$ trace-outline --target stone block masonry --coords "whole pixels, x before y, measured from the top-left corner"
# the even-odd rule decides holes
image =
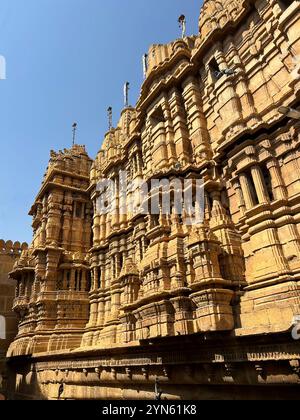
[[[300,122],[286,117],[277,110],[282,106],[299,108],[300,80],[296,58],[300,56],[300,1],[270,0],[205,0],[199,17],[199,32],[194,36],[178,39],[166,45],[153,45],[148,55],[145,80],[136,106],[123,109],[117,126],[109,130],[95,159],[90,159],[84,147],[74,144],[70,150],[52,152],[42,184],[30,212],[33,218],[34,240],[11,271],[11,279],[16,282],[16,297],[13,305],[19,319],[18,334],[8,350],[9,363],[17,382],[12,390],[16,398],[72,399],[155,398],[155,382],[159,380],[166,399],[212,398],[269,398],[272,394],[285,399],[299,394],[299,341],[293,339],[295,317],[300,315]],[[144,180],[149,186],[152,180],[192,180],[193,185],[202,178],[205,198],[203,221],[193,225],[186,223],[188,214],[176,212],[176,191],[172,189],[170,210],[166,215],[162,210],[163,192],[158,189],[159,214],[122,211],[124,198],[118,186],[120,171],[125,172],[132,183]],[[110,180],[116,188],[114,212],[98,212],[98,200],[105,202],[105,191],[98,188],[102,180]],[[132,191],[125,193],[125,205],[132,197]],[[148,206],[148,195],[142,204]],[[5,297],[1,305],[10,303]]]

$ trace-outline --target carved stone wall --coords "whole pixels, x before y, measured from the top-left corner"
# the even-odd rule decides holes
[[[255,0],[222,2],[206,0],[201,12],[198,35],[151,47],[148,57],[148,70],[137,105],[123,110],[118,125],[107,133],[96,159],[92,162],[81,146],[52,155],[40,192],[32,208],[34,239],[28,251],[23,253],[12,274],[18,283],[14,307],[20,317],[19,333],[8,354],[14,362],[14,356],[33,355],[32,367],[17,368],[17,391],[20,398],[25,384],[32,383],[31,391],[44,398],[152,398],[153,378],[158,375],[167,385],[169,398],[193,397],[204,386],[223,387],[224,397],[229,391],[225,388],[242,384],[255,391],[257,385],[280,387],[283,383],[292,387],[299,383],[299,354],[291,333],[294,317],[300,314],[300,243],[299,210],[300,203],[299,164],[300,124],[295,120],[288,120],[277,111],[281,105],[299,107],[300,1]],[[159,214],[121,210],[133,196],[130,190],[123,196],[118,188],[121,170],[131,183],[167,179],[171,182],[203,179],[205,196],[204,221],[195,225],[186,224],[188,214],[178,214],[175,207],[175,195],[171,196],[171,210],[167,215],[162,211],[161,196],[158,190]],[[98,212],[97,201],[104,197],[97,185],[104,179],[109,179],[116,187],[115,212]],[[202,355],[191,367],[187,361],[194,360],[184,342],[197,353],[198,338],[223,343],[217,347],[203,346],[211,356]],[[170,347],[165,348],[166,357],[158,363],[147,346],[157,353],[172,339],[179,353],[171,359]],[[137,353],[135,365],[127,361],[128,351]],[[63,350],[68,350],[67,360],[62,371]],[[137,201],[136,207],[149,205],[149,195],[143,203]],[[232,349],[244,343],[244,354]],[[118,351],[118,361],[113,364],[111,354]],[[74,361],[79,354],[83,360],[79,367]],[[103,354],[90,362],[95,352]],[[260,347],[265,336],[264,351]],[[217,368],[218,354],[222,362]]]
[[[92,209],[88,194],[90,166],[91,162],[86,153],[84,147],[76,145],[70,150],[65,150],[58,153],[51,152],[51,157],[41,189],[30,212],[33,218],[34,239],[28,250],[22,252],[20,259],[14,268],[11,277],[17,281],[16,296],[14,303],[14,309],[19,317],[19,332],[15,341],[10,347],[8,355],[13,356],[73,348],[80,345],[83,330],[88,320],[89,308],[88,293],[90,289],[90,271],[87,253],[91,245],[91,231]]]
[[[20,256],[21,252],[27,249],[27,244],[23,243],[22,245],[18,242],[0,240],[0,393],[6,393],[6,385],[7,375],[5,362],[6,354],[9,346],[17,334],[18,327],[16,314],[12,311],[13,301],[15,294],[15,283],[9,279],[9,274],[13,268],[14,264]]]

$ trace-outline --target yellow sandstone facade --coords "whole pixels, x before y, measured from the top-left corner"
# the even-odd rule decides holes
[[[159,381],[165,399],[185,398],[268,398],[277,390],[280,397],[297,395],[300,378],[300,343],[291,335],[294,319],[300,312],[300,123],[278,113],[279,106],[299,107],[300,88],[300,1],[274,0],[205,0],[200,14],[198,35],[177,40],[167,45],[153,45],[148,53],[147,72],[137,105],[123,109],[118,126],[109,131],[95,160],[91,160],[82,146],[75,145],[69,150],[53,153],[41,189],[30,212],[33,218],[34,239],[28,250],[24,250],[10,277],[18,282],[14,308],[20,319],[18,335],[9,350],[10,367],[16,376],[15,397],[22,398],[71,399],[154,398],[155,382]],[[145,180],[149,185],[153,179],[204,180],[205,198],[204,221],[196,225],[185,224],[186,214],[179,215],[172,207],[169,215],[121,212],[122,198],[116,195],[117,212],[105,214],[97,213],[98,183],[107,178],[118,185],[120,171],[125,171],[130,181]]]
[[[8,275],[11,271],[15,263],[20,256],[21,252],[25,251],[29,246],[25,243],[21,244],[18,242],[0,240],[0,398],[7,390],[7,386],[9,379],[5,362],[6,354],[10,344],[14,339],[18,330],[17,316],[12,311],[13,301],[15,297],[15,285],[13,281],[9,279]]]

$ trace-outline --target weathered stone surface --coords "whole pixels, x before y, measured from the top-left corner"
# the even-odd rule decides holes
[[[9,279],[9,274],[18,258],[20,257],[21,252],[27,249],[28,245],[24,242],[22,245],[18,242],[0,240],[0,318],[0,394],[6,392],[7,371],[5,363],[6,353],[11,343],[17,334],[18,327],[16,314],[12,311],[14,296],[15,298],[15,285],[13,281]]]
[[[51,154],[51,160],[40,191],[32,208],[34,239],[29,249],[23,252],[11,275],[18,282],[14,308],[20,318],[19,332],[8,353],[13,368],[16,356],[35,356],[32,365],[14,365],[17,376],[16,395],[55,399],[98,398],[153,398],[155,378],[159,377],[168,398],[211,398],[221,395],[225,398],[239,385],[247,386],[253,396],[260,384],[259,398],[270,395],[269,387],[288,385],[284,396],[295,395],[292,386],[299,384],[299,344],[291,338],[292,319],[300,313],[300,165],[300,127],[296,121],[286,119],[277,111],[280,105],[297,107],[299,103],[300,11],[299,1],[254,0],[244,1],[218,1],[206,0],[201,13],[198,35],[151,47],[147,73],[137,105],[123,110],[117,127],[109,131],[95,160],[91,162],[83,147],[76,145],[70,150]],[[205,191],[205,221],[193,226],[186,225],[187,215],[178,216],[173,206],[169,214],[147,215],[121,211],[124,199],[119,192],[116,200],[118,212],[105,214],[97,212],[98,183],[105,178],[117,183],[120,170],[124,170],[131,181],[162,179],[203,179]],[[177,352],[171,354],[171,345]]]

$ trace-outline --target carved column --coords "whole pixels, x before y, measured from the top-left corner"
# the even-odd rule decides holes
[[[97,321],[97,325],[98,327],[102,327],[104,323],[105,309],[105,303],[104,298],[100,298],[98,302],[98,308]]]
[[[245,202],[244,199],[243,194],[240,183],[238,179],[235,179],[232,183],[233,188],[235,191],[237,199],[239,209],[242,217],[245,216],[246,208]]]
[[[98,305],[96,301],[92,300],[90,304],[90,321],[88,327],[95,327],[97,324],[98,309]]]
[[[74,291],[75,289],[75,271],[76,271],[75,269],[71,269],[70,284],[70,291]]]
[[[115,177],[113,181],[114,181],[114,195],[113,202],[112,217],[112,221],[111,226],[112,224],[112,229],[115,230],[119,229],[120,218],[119,211],[120,200],[119,199],[119,181],[117,177]]]
[[[106,241],[107,227],[107,216],[108,215],[104,214],[101,216],[100,223],[100,244],[102,244]]]
[[[250,89],[248,77],[244,66],[240,57],[239,51],[235,45],[234,39],[231,36],[232,40],[230,46],[232,52],[232,56],[237,72],[237,90],[241,93],[239,94],[242,107],[241,109],[245,119],[251,127],[256,125],[261,119],[255,107],[253,95]]]
[[[85,292],[87,288],[87,272],[84,268],[82,271],[82,279],[81,290]]]
[[[272,181],[272,184],[275,194],[274,194],[277,200],[286,200],[287,198],[287,192],[281,173],[278,163],[276,159],[272,160],[267,163],[267,167],[270,173]]]
[[[240,183],[241,187],[245,203],[246,207],[247,211],[248,210],[252,209],[255,205],[255,203],[250,190],[248,183],[248,178],[246,174],[242,173],[239,175]]]
[[[186,115],[183,103],[181,96],[179,91],[174,87],[170,93],[169,102],[171,110],[172,120],[174,132],[174,139],[176,148],[176,152],[177,158],[184,166],[191,161],[192,156],[191,151],[191,147],[188,130],[187,126]]]
[[[99,279],[98,276],[98,267],[96,267],[93,269],[94,275],[94,283],[93,290],[98,290]]]
[[[100,229],[100,217],[97,215],[94,216],[93,227],[93,238],[94,246],[95,246],[99,245]]]
[[[257,194],[258,198],[260,204],[264,203],[268,203],[270,201],[268,195],[261,170],[259,166],[255,165],[251,167],[251,171],[253,179]]]
[[[166,140],[166,126],[165,117],[162,109],[157,109],[151,117],[151,133],[152,153],[152,164],[155,166],[150,169],[152,170],[166,168],[168,165],[168,150]]]
[[[188,77],[183,84],[183,94],[184,104],[188,119],[189,136],[191,140],[194,151],[195,158],[197,163],[201,163],[205,159],[210,159],[211,155],[211,151],[209,143],[209,136],[207,128],[207,124],[202,107],[202,98],[200,92],[198,81],[193,77]]]
[[[49,194],[48,205],[48,209],[47,232],[47,244],[54,246],[58,246],[59,236],[60,231],[61,227],[61,219],[62,207],[63,193],[59,192]]]
[[[23,273],[22,276],[19,289],[19,296],[23,297],[25,294],[25,276]]]
[[[218,107],[218,111],[221,117],[225,124],[223,124],[222,131],[223,135],[227,136],[227,135],[231,136],[232,134],[237,132],[241,130],[245,127],[245,123],[243,118],[241,102],[239,97],[237,94],[235,84],[233,80],[233,76],[226,76],[228,77],[220,79],[217,84],[216,82],[214,93],[216,95]],[[225,56],[220,45],[220,50],[216,53],[215,57],[221,71],[229,67],[226,62]]]

